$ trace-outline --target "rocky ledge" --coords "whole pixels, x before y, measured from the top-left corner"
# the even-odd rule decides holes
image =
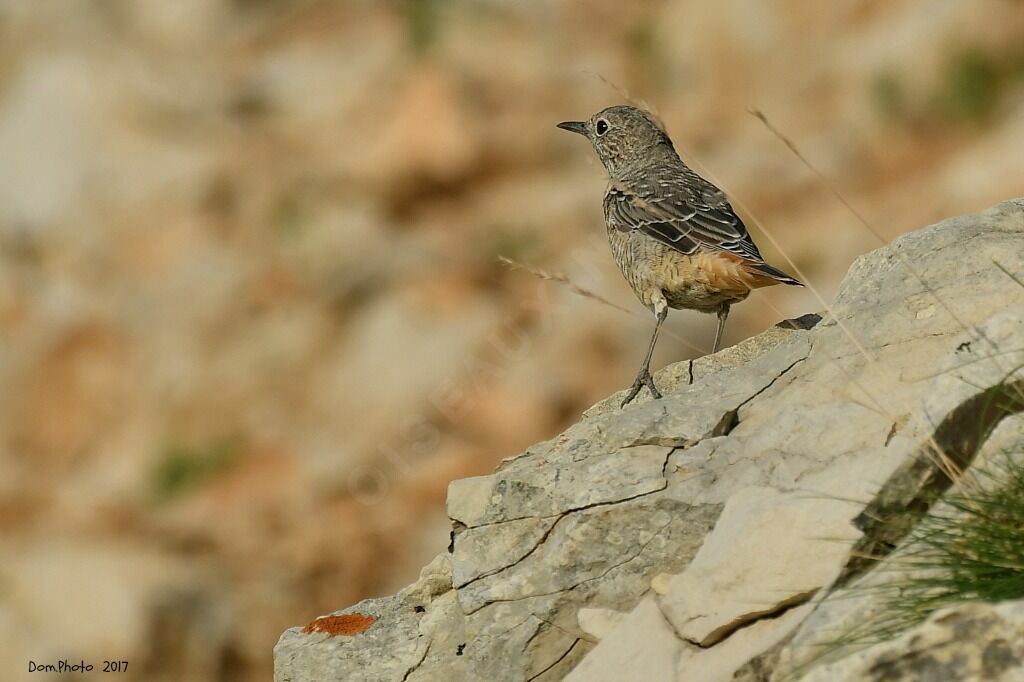
[[[867,578],[952,482],[939,461],[970,468],[997,434],[1001,443],[1024,445],[1024,427],[1015,401],[992,400],[993,392],[1020,380],[1024,357],[1024,288],[1013,280],[1024,275],[1024,199],[910,233],[854,262],[830,310],[790,321],[713,356],[667,366],[656,378],[666,397],[618,409],[621,393],[594,406],[569,430],[506,461],[491,475],[453,481],[447,499],[453,540],[412,585],[391,598],[371,599],[283,634],[275,649],[276,682],[317,680],[652,681],[922,679],[921,670],[938,671],[935,681],[964,672],[942,664],[944,655],[998,677],[1024,659],[1024,607],[1018,604],[972,605],[937,614],[904,636],[833,661],[818,663],[812,652],[846,619],[857,618],[866,596],[840,598],[841,586]],[[998,639],[1000,656],[967,655]]]

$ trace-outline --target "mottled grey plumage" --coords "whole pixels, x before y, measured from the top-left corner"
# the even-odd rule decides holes
[[[630,106],[610,106],[584,122],[564,122],[559,127],[588,137],[611,178],[604,199],[605,221],[614,258],[637,297],[656,315],[656,324],[645,360],[622,406],[630,402],[645,385],[656,399],[660,396],[648,369],[659,331],[669,308],[686,309],[717,313],[719,322],[713,352],[717,352],[731,304],[744,300],[752,289],[782,283],[801,286],[800,282],[768,264],[763,259],[742,221],[735,213],[723,192],[689,168],[679,157],[666,133],[648,113]]]

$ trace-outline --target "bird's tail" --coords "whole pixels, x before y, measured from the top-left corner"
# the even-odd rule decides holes
[[[802,282],[780,270],[766,263],[759,263],[755,264],[750,264],[749,268],[759,275],[764,276],[769,280],[764,283],[766,284],[783,283],[788,285],[797,286],[804,286]]]

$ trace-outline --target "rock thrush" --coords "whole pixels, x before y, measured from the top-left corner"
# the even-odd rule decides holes
[[[648,368],[661,326],[670,308],[718,313],[718,324],[713,353],[718,351],[730,306],[745,299],[752,289],[783,283],[802,287],[801,282],[765,262],[744,225],[721,190],[697,174],[681,160],[667,134],[649,113],[630,106],[613,106],[600,111],[585,122],[562,122],[558,127],[587,137],[608,173],[610,181],[604,197],[605,222],[614,259],[639,300],[655,314],[656,324],[642,365],[622,405],[630,403],[645,385],[655,399],[661,397]]]

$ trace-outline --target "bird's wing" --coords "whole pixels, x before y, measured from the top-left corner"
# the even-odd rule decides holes
[[[622,231],[638,230],[689,256],[699,250],[725,251],[757,264],[764,261],[741,219],[735,213],[723,192],[685,166],[658,170],[624,182],[613,182],[605,195],[605,214],[609,224]]]

